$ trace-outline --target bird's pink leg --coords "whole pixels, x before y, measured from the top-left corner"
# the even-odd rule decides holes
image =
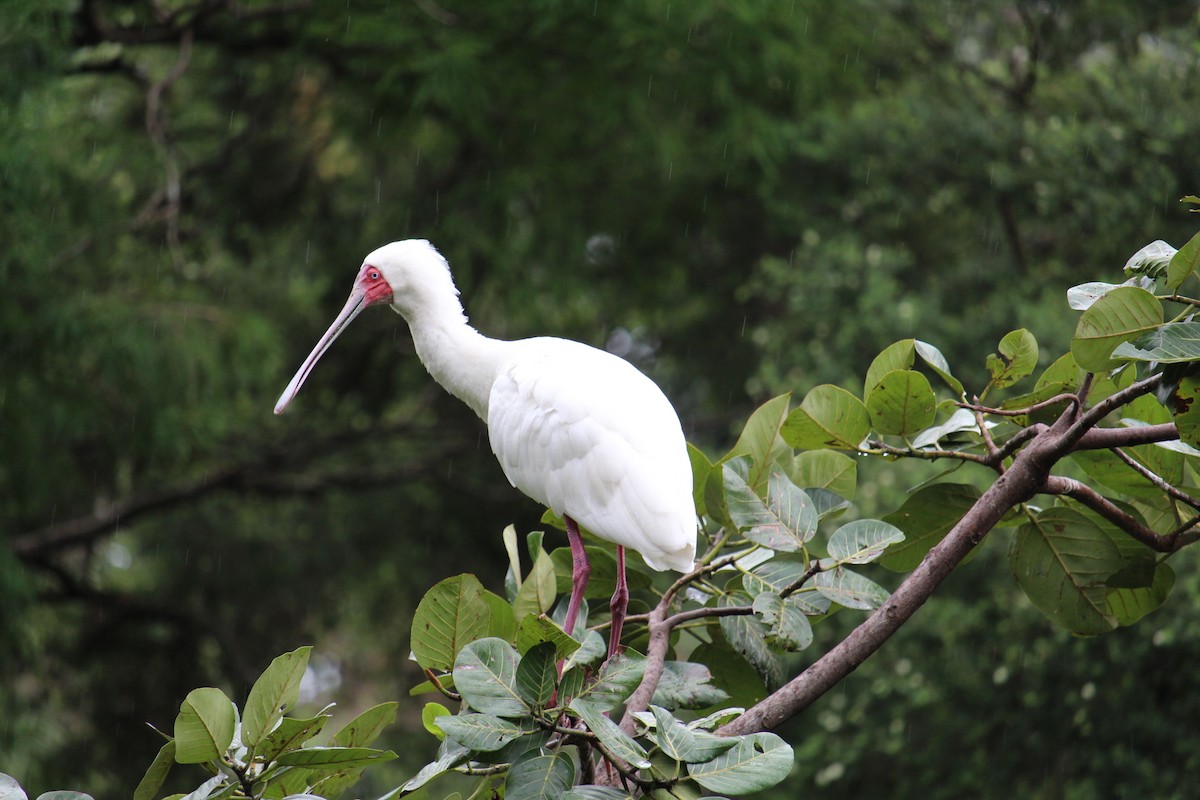
[[[625,619],[629,595],[626,581],[625,562],[625,547],[617,545],[617,560],[618,564],[616,588],[610,602],[611,619],[610,638],[608,653],[610,659],[621,650],[620,642],[623,624]]]
[[[573,568],[572,584],[573,588],[564,623],[564,628],[568,635],[573,635],[576,620],[590,574],[590,565],[588,561],[584,544],[576,522],[570,517],[564,515],[568,539],[572,554]]]

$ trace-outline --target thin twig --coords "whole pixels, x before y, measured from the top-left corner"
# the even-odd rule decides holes
[[[1195,509],[1200,510],[1200,501],[1192,497],[1174,486],[1160,476],[1131,457],[1120,448],[1112,448],[1111,452],[1118,456],[1124,463],[1173,498]]]
[[[1065,402],[1072,403],[1078,405],[1080,399],[1073,393],[1063,393],[1029,406],[1018,409],[1004,409],[969,403],[955,401],[956,406],[972,411],[978,414],[985,414],[1010,417],[1023,416]]]

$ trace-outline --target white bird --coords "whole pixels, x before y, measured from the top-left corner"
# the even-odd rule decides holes
[[[406,240],[385,245],[366,256],[346,305],[297,372],[275,406],[275,414],[283,413],[320,357],[347,325],[367,306],[387,303],[408,322],[419,359],[438,383],[469,406],[486,422],[492,449],[511,485],[563,517],[573,558],[573,589],[563,627],[572,633],[590,571],[579,526],[617,545],[618,580],[611,604],[610,657],[618,651],[628,597],[624,548],[635,550],[655,570],[691,571],[695,565],[696,525],[691,468],[680,423],[670,402],[653,382],[622,358],[577,342],[547,336],[507,342],[485,337],[469,325],[445,258],[426,240]]]

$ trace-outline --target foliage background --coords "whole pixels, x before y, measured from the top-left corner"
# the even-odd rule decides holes
[[[872,356],[893,340],[914,335],[935,343],[968,381],[1005,330],[1030,327],[1048,354],[1064,349],[1074,322],[1062,294],[1074,282],[1113,278],[1128,255],[1152,238],[1182,245],[1195,229],[1175,200],[1198,189],[1197,3],[1099,0],[1064,5],[1015,2],[484,2],[218,3],[13,0],[0,11],[0,353],[0,609],[0,766],[33,792],[72,786],[103,797],[129,791],[158,746],[146,722],[166,726],[189,688],[218,684],[237,697],[277,652],[317,644],[308,697],[353,709],[403,695],[415,681],[406,635],[416,598],[439,577],[470,570],[495,589],[502,577],[502,526],[536,527],[540,511],[508,488],[471,413],[437,391],[416,361],[401,319],[382,312],[366,315],[336,346],[288,417],[271,417],[273,400],[341,303],[361,255],[392,238],[428,237],[448,255],[475,325],[493,336],[564,335],[617,350],[651,373],[677,404],[691,441],[721,453],[751,408],[771,395],[833,381],[855,388]],[[1198,656],[1197,583],[1177,561],[1180,582],[1168,606],[1140,625],[1097,640],[1072,640],[1050,628],[1004,576],[1002,531],[885,650],[784,732],[797,747],[796,776],[779,795],[817,786],[825,796],[956,797],[1181,797],[1198,752],[1186,666]],[[864,464],[864,512],[894,505],[916,480]],[[388,744],[401,752],[420,723],[412,700]]]

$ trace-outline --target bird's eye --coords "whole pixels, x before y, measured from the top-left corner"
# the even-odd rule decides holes
[[[378,280],[380,277],[380,272],[373,270],[369,274],[369,278],[372,280]]]

